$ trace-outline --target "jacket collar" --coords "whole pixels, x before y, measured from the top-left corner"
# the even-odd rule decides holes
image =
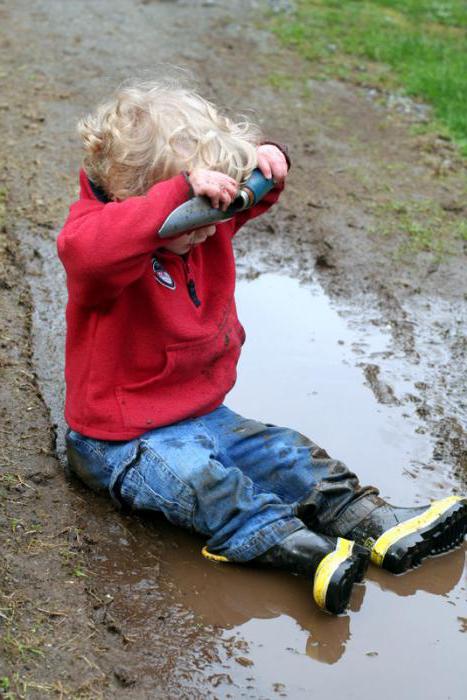
[[[100,201],[104,203],[107,203],[111,201],[103,189],[94,183],[88,178],[87,177],[89,185],[95,197]]]

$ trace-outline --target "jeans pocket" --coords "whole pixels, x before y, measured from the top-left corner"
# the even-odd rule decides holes
[[[192,488],[180,479],[164,460],[147,445],[142,441],[138,457],[125,473],[119,485],[119,493],[122,503],[135,510],[155,511],[162,512],[171,523],[191,529],[193,525],[193,517],[195,506],[195,497]]]

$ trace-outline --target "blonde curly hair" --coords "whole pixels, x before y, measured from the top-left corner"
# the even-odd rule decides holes
[[[257,163],[256,149],[261,140],[260,129],[247,120],[235,122],[219,112],[217,108],[194,91],[168,83],[151,81],[128,84],[119,88],[113,98],[99,106],[96,111],[79,120],[78,129],[84,148],[84,169],[89,178],[113,200],[123,200],[131,196],[144,195],[152,185],[185,170],[190,171],[196,167],[221,171],[240,182],[247,178]]]

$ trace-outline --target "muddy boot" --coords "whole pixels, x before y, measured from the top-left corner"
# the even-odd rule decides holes
[[[304,528],[294,532],[260,556],[254,559],[251,563],[281,569],[313,579],[313,597],[319,607],[333,614],[338,614],[344,611],[348,605],[353,585],[363,579],[369,562],[369,551],[353,542],[342,538],[334,538],[316,534]],[[212,554],[204,547],[203,554],[206,558],[218,561],[229,561],[224,557]]]
[[[462,543],[467,530],[467,498],[453,496],[432,502],[430,506],[407,508],[392,506],[377,496],[369,495],[354,503],[339,516],[337,526],[333,526],[326,530],[330,534],[349,537],[370,550],[372,563],[394,573],[401,573],[420,564],[422,560],[428,556],[442,553],[452,549]],[[346,512],[348,517],[346,526]]]

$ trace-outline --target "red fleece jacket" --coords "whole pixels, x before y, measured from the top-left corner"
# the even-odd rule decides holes
[[[82,171],[80,199],[71,206],[69,216],[58,238],[58,253],[66,271],[68,288],[66,356],[66,420],[72,429],[97,439],[116,440],[132,439],[151,429],[210,412],[220,405],[236,381],[236,367],[245,335],[237,316],[234,298],[235,268],[232,246],[232,236],[247,220],[263,213],[278,199],[280,188],[275,188],[253,208],[239,214],[232,220],[218,224],[216,233],[184,257],[165,250],[157,232],[170,212],[190,197],[190,187],[182,174],[153,186],[145,196],[128,198],[122,202],[103,203],[95,197],[86,175]]]

